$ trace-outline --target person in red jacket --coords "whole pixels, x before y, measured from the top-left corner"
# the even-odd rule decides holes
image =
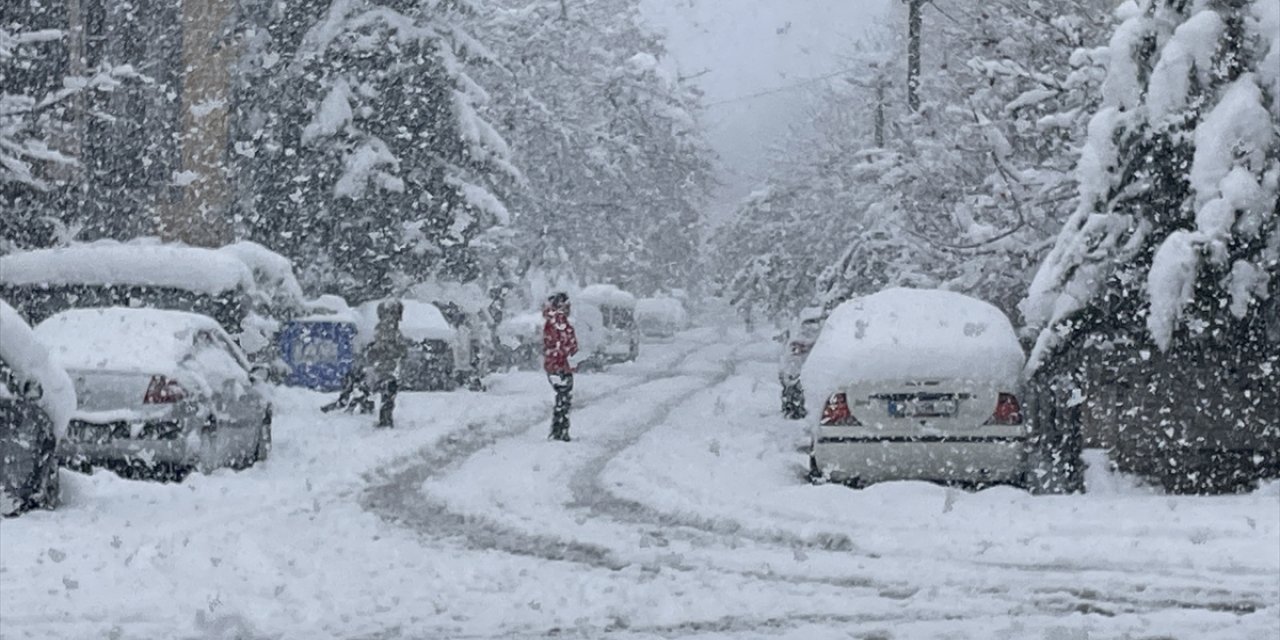
[[[549,439],[569,441],[569,413],[572,397],[574,369],[569,359],[578,352],[578,344],[574,329],[569,321],[570,306],[567,294],[559,292],[550,296],[543,308],[543,315],[545,322],[543,334],[544,342],[544,368],[555,393],[554,411]]]

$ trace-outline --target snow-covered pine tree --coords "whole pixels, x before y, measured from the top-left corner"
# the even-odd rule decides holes
[[[305,281],[315,287],[334,286],[358,300],[388,294],[431,276],[468,282],[481,276],[475,244],[510,218],[505,206],[492,192],[495,182],[520,176],[510,162],[508,145],[479,112],[488,96],[467,70],[470,63],[487,63],[489,53],[459,25],[472,7],[464,2],[336,0],[322,3],[247,3],[244,17],[247,52],[240,68],[239,134],[235,146],[239,159],[241,224],[248,235],[281,247],[304,267]]]
[[[1080,201],[1038,273],[1022,308],[1030,324],[1040,329],[1028,368],[1042,379],[1067,374],[1086,391],[1105,424],[1123,466],[1159,476],[1172,488],[1221,488],[1223,480],[1280,471],[1280,319],[1277,312],[1280,286],[1280,3],[1275,0],[1203,2],[1147,0],[1122,8],[1123,21],[1112,36],[1102,105],[1093,116],[1079,168]]]

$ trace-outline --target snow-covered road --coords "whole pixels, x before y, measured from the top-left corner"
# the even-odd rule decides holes
[[[532,372],[497,375],[487,393],[405,394],[396,431],[373,431],[368,417],[321,415],[324,395],[281,390],[273,460],[247,471],[190,478],[182,484],[153,484],[63,472],[67,504],[60,511],[34,513],[0,523],[0,638],[480,638],[573,637],[664,638],[1103,639],[1108,638],[1243,639],[1280,637],[1280,486],[1273,484],[1245,497],[1170,497],[1093,469],[1088,496],[1036,497],[1005,487],[973,493],[922,483],[888,483],[859,491],[804,483],[803,426],[778,418],[774,342],[727,329],[698,329],[646,348],[638,362],[579,376],[571,444],[545,440],[551,394],[544,378]]]

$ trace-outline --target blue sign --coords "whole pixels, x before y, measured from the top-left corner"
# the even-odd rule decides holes
[[[284,381],[288,386],[298,386],[323,391],[336,391],[342,388],[344,378],[354,366],[356,327],[352,322],[309,319],[287,322],[279,334],[278,340],[283,360],[290,369]]]

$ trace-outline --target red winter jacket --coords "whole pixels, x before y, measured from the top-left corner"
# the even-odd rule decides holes
[[[577,353],[578,345],[574,329],[569,323],[567,315],[562,311],[546,306],[543,310],[543,316],[546,321],[544,327],[544,370],[550,374],[558,374],[573,373],[574,369],[569,362],[569,357]]]

